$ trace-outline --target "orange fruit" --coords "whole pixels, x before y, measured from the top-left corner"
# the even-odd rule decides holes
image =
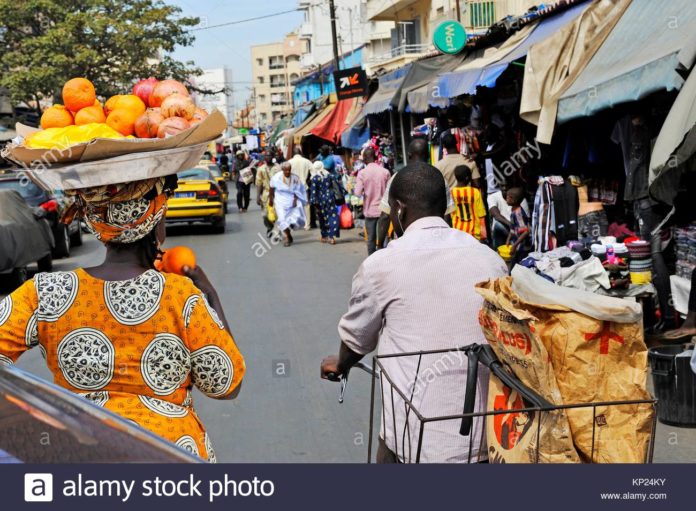
[[[88,80],[84,78],[74,78],[65,83],[62,94],[65,107],[70,110],[76,112],[86,107],[94,105],[96,98],[96,92],[93,84]]]
[[[102,108],[100,105],[95,105],[93,106],[85,107],[78,112],[75,117],[75,125],[82,125],[92,123],[103,123],[106,121],[106,117]]]
[[[108,114],[106,118],[106,124],[118,132],[125,136],[133,135],[134,131],[135,123],[139,115],[134,115],[130,110],[117,109]]]
[[[138,96],[130,94],[131,95],[121,95],[117,96],[115,101],[112,104],[111,110],[127,110],[133,113],[136,118],[143,114],[147,108],[145,104]]]
[[[183,246],[176,246],[165,251],[162,260],[162,266],[165,272],[169,273],[173,273],[184,276],[183,269],[186,265],[191,268],[196,268],[196,257],[194,252],[190,248]]]
[[[57,104],[46,109],[41,116],[40,124],[42,129],[53,128],[61,128],[75,124],[74,123],[73,117],[69,110],[62,105]]]
[[[109,115],[114,109],[115,111],[115,105],[117,100],[123,95],[116,95],[111,97],[105,102],[104,107],[105,115]]]

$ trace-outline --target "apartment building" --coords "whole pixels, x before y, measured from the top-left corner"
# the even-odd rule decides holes
[[[253,87],[252,94],[252,101],[255,106],[255,114],[258,127],[264,129],[285,114],[292,112],[293,108],[292,96],[293,90],[292,82],[300,77],[302,72],[301,57],[305,52],[306,42],[295,32],[288,34],[281,42],[252,46],[251,51]]]
[[[336,27],[339,55],[343,55],[361,47],[364,55],[368,59],[389,49],[390,43],[392,23],[388,21],[371,21],[367,19],[367,0],[335,0]],[[304,12],[304,20],[298,31],[301,38],[306,41],[306,52],[302,57],[303,71],[308,72],[333,60],[333,48],[329,2],[325,0],[298,0],[298,9]]]
[[[457,19],[457,2],[459,2],[459,12],[460,20],[469,33],[485,32],[490,25],[510,15],[520,15],[539,2],[533,0],[366,0],[366,19],[371,22],[391,22],[390,44],[385,52],[373,55],[366,62],[367,72],[389,71],[400,67],[433,51],[432,35],[437,26],[445,20]]]
[[[202,75],[192,78],[191,81],[200,89],[217,92],[218,93],[205,95],[199,94],[195,94],[196,104],[210,112],[217,109],[226,117],[229,127],[232,123],[235,115],[234,107],[233,86],[233,75],[231,69],[224,67],[223,68],[207,69],[203,71]]]

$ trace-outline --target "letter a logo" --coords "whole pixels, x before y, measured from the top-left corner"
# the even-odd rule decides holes
[[[25,496],[25,502],[53,502],[53,474],[25,474],[25,482],[24,486]]]

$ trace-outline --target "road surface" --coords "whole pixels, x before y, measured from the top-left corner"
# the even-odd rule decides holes
[[[296,233],[296,244],[289,248],[266,243],[260,210],[254,207],[247,214],[229,213],[226,234],[216,235],[204,226],[170,228],[167,246],[186,245],[195,249],[200,263],[218,289],[236,340],[246,358],[247,374],[239,399],[232,401],[217,401],[195,394],[195,408],[209,431],[220,462],[366,462],[370,383],[367,374],[356,371],[352,374],[344,405],[337,404],[338,385],[319,380],[319,365],[322,358],[337,351],[338,343],[336,325],[348,304],[352,276],[367,253],[365,246],[354,231],[345,232],[336,247],[318,243],[318,231]],[[654,460],[660,462],[696,462],[696,430],[666,427],[659,425]],[[55,262],[57,271],[93,265],[101,261],[105,249],[92,238],[85,235],[85,246],[75,249],[72,258]],[[38,351],[34,350],[20,360],[19,366],[51,380]]]

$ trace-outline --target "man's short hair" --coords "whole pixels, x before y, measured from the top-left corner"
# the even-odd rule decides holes
[[[296,145],[293,149],[293,154],[302,156],[303,154],[302,150],[300,146]]]
[[[452,133],[448,131],[443,134],[441,140],[442,146],[449,152],[447,153],[457,152],[457,142],[456,138]]]
[[[374,148],[370,147],[368,147],[364,149],[363,154],[363,158],[366,159],[373,161],[376,159],[376,154]]]
[[[409,164],[396,174],[390,189],[390,195],[394,200],[398,200],[414,210],[433,216],[444,216],[447,208],[447,189],[443,175],[438,169],[424,162],[414,162]]]
[[[427,140],[423,138],[416,138],[411,141],[408,147],[408,154],[410,161],[416,161],[429,162],[429,148]]]
[[[454,174],[457,181],[462,183],[469,184],[472,179],[472,173],[470,168],[466,165],[460,165],[454,168]]]

